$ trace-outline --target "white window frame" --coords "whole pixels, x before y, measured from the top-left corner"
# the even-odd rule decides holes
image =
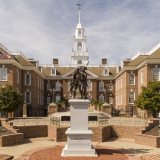
[[[70,81],[68,81],[68,91],[70,91]]]
[[[128,96],[129,100],[128,98],[129,102],[128,100],[129,104],[134,104],[134,102],[132,103],[130,103],[130,93],[134,93],[134,101],[135,99],[135,92],[129,92],[129,98]]]
[[[51,88],[51,84],[49,83],[47,83],[47,90],[50,90]]]
[[[158,74],[159,73],[158,79],[159,77],[159,79],[156,80],[159,81],[160,80],[160,68],[153,68],[153,81],[154,79],[154,70],[159,70]]]
[[[0,81],[7,81],[7,68],[0,68]],[[5,69],[6,74],[5,72],[6,79],[3,80],[2,77],[2,69]]]
[[[103,72],[104,76],[109,76],[109,68],[104,68]],[[107,74],[104,72],[107,71]]]
[[[122,76],[121,78],[121,89],[122,87]]]
[[[99,91],[104,91],[104,82],[99,82]],[[101,90],[101,84],[103,84],[103,90]]]
[[[88,80],[90,81],[87,81],[87,91],[92,91],[92,81]],[[89,86],[89,82],[90,84],[90,89],[88,88]]]
[[[121,106],[122,104],[122,92],[121,94]]]
[[[31,85],[31,74],[30,73],[28,74],[29,73],[25,74],[25,85]],[[29,75],[29,84],[26,84],[26,76]]]
[[[61,84],[58,80],[58,82],[56,82],[56,91],[61,91]],[[58,83],[59,85],[60,86],[57,85]]]
[[[113,104],[113,97],[109,97],[109,104]]]
[[[141,70],[141,83],[143,83],[143,70]]]
[[[117,80],[116,82],[116,91],[117,89]]]
[[[50,104],[50,97],[47,97],[47,104]]]
[[[41,77],[40,79],[40,90],[41,88]]]
[[[111,83],[109,83],[109,90],[113,90],[113,84]]]
[[[129,74],[129,85],[135,85],[135,74]],[[134,84],[130,84],[130,75],[134,75]]]
[[[56,68],[51,68],[51,74],[52,76],[56,76],[56,72]],[[53,75],[52,72],[53,74],[52,70],[54,70],[55,72]]]
[[[61,101],[61,96],[58,95],[57,94],[55,98],[56,102]],[[59,100],[57,100],[57,97],[59,97]]]
[[[17,71],[16,76],[16,82],[19,83],[19,71]]]
[[[102,102],[104,102],[104,96],[102,95],[100,96],[99,97],[99,101]],[[101,97],[103,100],[101,101]]]
[[[25,93],[25,100],[26,104],[30,104],[31,104],[31,91],[27,91]],[[29,99],[30,102],[28,103],[26,98],[28,98],[26,96],[27,92],[29,92],[30,94],[30,101]]]
[[[117,104],[117,94],[116,96],[116,106]]]

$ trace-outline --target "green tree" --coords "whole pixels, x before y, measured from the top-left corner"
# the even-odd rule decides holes
[[[147,87],[142,86],[141,88],[142,92],[140,93],[135,101],[135,103],[137,106],[137,107],[151,112],[152,113],[153,113],[158,110],[160,110],[160,82],[156,80],[152,81],[150,81],[147,83]]]
[[[17,93],[13,87],[12,85],[6,84],[6,86],[1,88],[0,89],[0,112],[1,112],[7,117],[8,117],[8,113],[16,111],[21,103],[22,94]]]

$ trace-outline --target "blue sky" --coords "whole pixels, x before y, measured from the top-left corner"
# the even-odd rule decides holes
[[[120,64],[121,60],[131,58],[139,51],[149,51],[160,42],[160,0],[79,0],[37,0],[28,1],[26,0],[0,0],[0,18],[1,22],[0,29],[0,43],[11,51],[20,51],[27,57],[39,60],[40,64],[52,64],[52,58],[58,58],[60,64],[71,64],[71,56],[73,45],[73,40],[75,29],[78,23],[78,9],[76,5],[79,1],[82,5],[81,16],[81,21],[82,25],[85,29],[85,34],[87,38],[87,45],[90,64],[100,64],[102,58],[107,58],[109,64]]]

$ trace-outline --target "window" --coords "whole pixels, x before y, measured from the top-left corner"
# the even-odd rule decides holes
[[[0,80],[3,81],[7,81],[7,68],[0,68]]]
[[[25,84],[27,85],[31,85],[31,74],[25,74]]]
[[[82,62],[83,61],[79,60],[78,59],[77,64],[82,64]]]
[[[51,88],[50,83],[47,83],[47,90],[50,90]]]
[[[113,84],[111,83],[109,83],[109,90],[112,90],[113,88]]]
[[[87,91],[92,91],[92,82],[91,81],[87,81]]]
[[[118,93],[118,106],[120,103],[120,97]]]
[[[81,36],[81,30],[78,31],[78,36]]]
[[[99,101],[102,102],[104,101],[104,96],[99,96]]]
[[[104,68],[104,75],[107,76],[109,75],[109,68]]]
[[[26,104],[31,104],[31,93],[32,92],[28,91],[26,92],[25,93],[25,98]]]
[[[50,104],[50,97],[47,97],[47,104]]]
[[[92,96],[90,95],[87,96],[89,100],[92,100]]]
[[[143,71],[141,71],[141,83],[143,83]]]
[[[120,80],[118,78],[118,90],[120,87]]]
[[[56,68],[52,68],[51,71],[51,75],[56,75]]]
[[[135,94],[134,92],[129,92],[129,104],[134,104]]]
[[[135,85],[135,75],[133,74],[129,74],[129,85]]]
[[[116,106],[117,104],[117,94],[116,96]]]
[[[17,70],[17,73],[16,82],[19,83],[19,72]]]
[[[121,94],[121,106],[122,104],[122,92]]]
[[[41,92],[40,94],[40,106],[41,104]]]
[[[82,49],[82,43],[80,41],[77,46],[78,51],[81,51]]]
[[[103,91],[104,89],[104,82],[99,82],[99,91]]]
[[[60,101],[60,96],[56,96],[56,102]]]
[[[68,91],[70,91],[70,81],[68,81]]]
[[[56,91],[60,91],[60,82],[56,82]]]
[[[160,73],[159,75],[159,68],[153,68],[153,81],[155,79],[160,80],[159,77]]]
[[[113,98],[111,97],[109,97],[109,104],[113,104]]]
[[[122,87],[122,76],[121,78],[121,89]]]

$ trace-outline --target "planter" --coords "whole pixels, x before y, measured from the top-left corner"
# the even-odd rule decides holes
[[[97,111],[100,112],[101,110],[101,106],[97,106]]]
[[[93,106],[95,111],[96,109],[97,111],[97,104],[95,104]]]

